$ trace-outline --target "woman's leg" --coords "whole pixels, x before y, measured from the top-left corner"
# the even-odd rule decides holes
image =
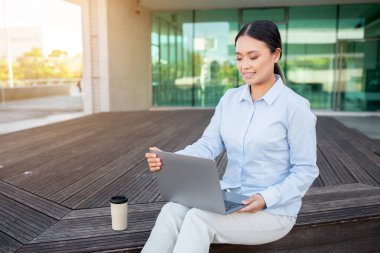
[[[209,247],[211,243],[222,243],[239,244],[254,245],[268,243],[279,239],[286,235],[291,229],[295,222],[295,218],[286,216],[275,215],[260,211],[254,214],[244,213],[235,213],[227,215],[222,215],[200,210],[194,208],[187,212],[174,248],[173,252],[183,253],[190,252],[205,253],[209,251]]]
[[[170,202],[163,206],[150,235],[142,251],[144,253],[168,252],[172,252],[173,248],[175,244],[180,230],[185,216],[190,209],[184,206],[174,203]]]

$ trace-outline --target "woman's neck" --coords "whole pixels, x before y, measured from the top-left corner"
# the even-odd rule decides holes
[[[265,95],[268,90],[273,86],[276,81],[276,79],[274,75],[272,75],[270,79],[263,83],[254,85],[250,85],[250,90],[253,101],[256,101]]]

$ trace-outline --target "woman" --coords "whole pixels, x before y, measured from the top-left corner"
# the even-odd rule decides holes
[[[221,215],[172,203],[166,204],[162,209],[150,236],[142,252],[208,252],[211,243],[221,243],[255,245],[267,243],[280,239],[292,229],[301,206],[301,199],[319,173],[316,163],[316,139],[315,128],[316,118],[310,110],[309,102],[284,85],[281,68],[278,63],[281,57],[281,39],[277,26],[269,21],[262,20],[247,24],[240,31],[235,39],[237,67],[246,84],[238,88],[231,89],[222,97],[208,126],[199,140],[177,153],[214,159],[226,148],[228,160],[226,171],[221,182],[222,189],[246,195],[247,199],[243,202],[246,206],[237,212],[227,215]],[[152,151],[145,155],[151,171],[158,171],[161,167],[161,160]]]

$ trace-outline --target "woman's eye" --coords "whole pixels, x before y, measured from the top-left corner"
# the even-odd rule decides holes
[[[251,60],[255,60],[259,57],[250,57]]]
[[[241,61],[243,59],[241,58],[236,58],[236,61]]]

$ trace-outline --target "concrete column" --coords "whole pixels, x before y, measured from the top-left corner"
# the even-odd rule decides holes
[[[151,84],[151,46],[150,42],[151,28],[151,12],[139,6],[137,1],[127,0],[81,0],[83,18],[84,70],[83,82],[84,98],[84,108],[86,113],[92,113],[110,111],[119,111],[146,110],[150,108],[152,99]]]
[[[110,106],[110,111],[131,110],[148,110],[151,106],[152,94],[151,81],[151,12],[139,6],[138,1],[128,0],[107,0],[108,8],[108,59]]]
[[[82,7],[83,37],[83,96],[84,112],[90,114],[100,112],[110,111],[109,78],[108,65],[109,67],[108,56],[107,13],[107,0],[82,0],[81,3]]]

